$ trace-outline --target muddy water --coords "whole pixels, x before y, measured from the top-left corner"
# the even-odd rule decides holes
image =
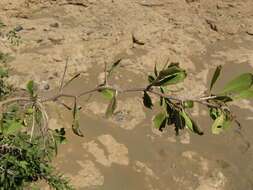
[[[193,116],[206,134],[202,136],[196,136],[185,131],[176,137],[172,127],[162,133],[152,130],[151,119],[156,110],[152,111],[144,109],[140,106],[142,98],[134,98],[137,96],[142,97],[140,93],[126,94],[119,97],[120,106],[116,112],[116,116],[111,119],[106,119],[103,115],[107,101],[95,94],[89,97],[84,97],[79,101],[83,111],[80,116],[81,127],[85,137],[81,138],[74,136],[68,129],[68,138],[69,142],[61,147],[56,162],[57,167],[67,175],[78,189],[111,190],[183,190],[187,189],[208,190],[253,190],[253,151],[252,147],[253,139],[252,117],[253,109],[242,110],[243,105],[251,106],[250,102],[243,102],[233,105],[233,109],[241,122],[242,129],[235,125],[225,133],[217,136],[210,134],[211,121],[203,107],[199,107]],[[242,47],[253,50],[253,45],[236,39],[228,41],[221,41],[208,49],[206,54],[193,58],[197,65],[203,64],[196,73],[210,68],[209,79],[216,63],[222,60],[226,63],[223,68],[223,74],[215,90],[219,90],[226,82],[239,73],[253,71],[252,67],[247,62],[239,64],[232,61],[227,61],[222,57],[217,56],[221,52]],[[114,82],[124,88],[145,86],[145,73],[136,74],[121,67],[113,74]],[[98,77],[103,69],[95,65],[88,71],[89,75],[73,82],[67,91],[80,91],[91,88],[98,84]],[[61,125],[70,126],[72,116],[67,111],[59,110],[62,118]]]

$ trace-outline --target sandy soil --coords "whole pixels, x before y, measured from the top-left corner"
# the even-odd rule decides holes
[[[152,70],[156,63],[161,67],[167,58],[172,62],[178,62],[191,73],[183,85],[185,89],[181,95],[188,96],[195,96],[205,91],[211,71],[219,64],[225,65],[223,83],[229,80],[234,75],[246,71],[253,71],[253,0],[248,0],[0,0],[0,20],[7,26],[0,29],[0,52],[8,53],[15,58],[7,63],[12,72],[9,82],[18,87],[23,87],[29,79],[34,79],[39,83],[42,90],[54,89],[59,83],[67,57],[69,57],[68,79],[76,73],[82,72],[83,78],[75,82],[68,90],[72,92],[98,85],[105,61],[109,64],[118,59],[122,59],[121,66],[114,76],[114,80],[118,85],[133,86],[145,84],[145,75]],[[69,133],[69,143],[63,146],[56,161],[57,167],[65,172],[77,189],[131,190],[253,190],[253,150],[251,146],[253,131],[251,127],[253,107],[249,101],[243,101],[235,104],[234,108],[242,122],[244,127],[240,132],[235,128],[219,136],[212,136],[209,132],[210,120],[206,119],[207,112],[198,106],[193,113],[206,133],[204,137],[198,137],[186,131],[176,138],[172,129],[161,133],[153,130],[151,124],[152,113],[141,106],[141,98],[135,94],[120,98],[120,106],[112,119],[108,120],[104,119],[103,114],[107,103],[97,97],[93,97],[87,102],[85,97],[82,102],[84,108],[82,114],[81,120],[85,138],[81,139],[76,137]],[[51,113],[51,123],[53,127],[70,127],[70,114],[62,108],[49,104],[49,109]],[[21,38],[19,46],[13,45],[4,34],[14,29]],[[240,110],[247,107],[246,111]]]

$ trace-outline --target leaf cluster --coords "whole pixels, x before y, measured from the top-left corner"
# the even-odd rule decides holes
[[[0,150],[0,189],[3,190],[15,189],[19,190],[26,189],[30,184],[43,180],[47,182],[52,188],[59,190],[73,189],[68,183],[68,181],[61,175],[56,173],[54,168],[51,163],[51,159],[54,154],[53,150],[54,145],[50,145],[52,148],[45,148],[43,145],[43,140],[39,137],[33,138],[32,141],[29,140],[30,136],[24,132],[20,132],[14,135],[12,134],[0,133],[0,143],[1,141]]]
[[[237,100],[244,99],[248,99],[253,98],[253,74],[249,73],[244,73],[236,77],[226,84],[221,91],[217,93],[213,93],[212,90],[220,75],[221,74],[222,66],[218,66],[215,71],[211,80],[210,87],[209,89],[210,93],[206,97],[202,97],[198,99],[187,99],[183,100],[171,98],[165,94],[165,88],[168,92],[168,86],[182,82],[187,76],[184,70],[180,69],[179,65],[173,63],[166,68],[166,66],[162,71],[158,72],[155,65],[154,71],[154,75],[150,75],[148,79],[150,83],[147,89],[150,89],[154,86],[158,87],[160,90],[160,105],[163,111],[157,114],[153,119],[154,127],[160,130],[164,129],[167,126],[171,125],[175,127],[176,134],[178,134],[180,130],[186,128],[195,133],[203,136],[203,133],[197,125],[191,116],[188,110],[194,107],[195,103],[199,103],[205,105],[209,111],[210,115],[214,122],[211,128],[213,134],[218,134],[222,132],[226,129],[230,127],[233,122],[239,123],[236,119],[229,107],[229,103]],[[151,97],[148,93],[152,93],[151,89],[148,91],[144,91],[143,104],[148,108],[152,109],[153,105]]]
[[[42,132],[43,118],[42,111],[35,106],[34,101],[36,101],[37,94],[36,89],[37,89],[36,84],[31,80],[27,85],[27,90],[30,95],[33,102],[32,104],[27,106],[15,104],[10,104],[2,114],[0,125],[0,190],[5,190],[14,189],[21,190],[26,189],[33,184],[43,180],[52,188],[58,190],[72,190],[73,188],[65,177],[57,172],[56,171],[52,164],[52,159],[57,152],[58,145],[64,143],[66,140],[64,128],[54,130],[50,130],[46,133]]]

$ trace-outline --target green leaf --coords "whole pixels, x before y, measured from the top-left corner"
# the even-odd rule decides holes
[[[58,146],[59,143],[60,144],[65,144],[67,140],[66,139],[65,134],[66,136],[66,132],[64,128],[59,128],[61,129],[55,129],[54,132],[55,132],[54,135],[55,140]]]
[[[253,98],[253,89],[248,89],[250,90],[245,90],[241,92],[237,95],[234,97],[233,98],[234,100],[245,99],[249,99]]]
[[[26,86],[26,88],[29,93],[32,97],[34,97],[37,89],[37,87],[34,81],[32,80],[28,82]]]
[[[152,109],[153,105],[151,98],[146,91],[144,91],[143,102],[144,106],[150,109]]]
[[[77,106],[77,102],[75,100],[74,104],[73,113],[72,130],[74,133],[75,134],[81,137],[82,137],[84,136],[80,129],[80,127],[78,115],[79,110]]]
[[[151,75],[149,75],[148,78],[149,83],[151,83],[156,79]]]
[[[223,131],[225,119],[225,115],[223,114],[220,115],[220,116],[216,118],[212,126],[212,133],[215,134],[219,134]]]
[[[217,119],[215,118],[218,118],[221,114],[222,113],[220,109],[216,108],[210,108],[209,110],[209,114],[212,119],[215,120]]]
[[[180,72],[171,76],[172,77],[169,77],[162,82],[165,82],[161,85],[164,86],[171,85],[179,83],[183,81],[184,81],[184,80],[186,77],[187,76],[185,71],[181,71],[183,72]]]
[[[190,129],[191,131],[199,135],[203,135],[203,133],[199,128],[195,122],[189,117],[187,113],[186,113],[184,110],[180,112],[180,114],[184,119],[186,128]]]
[[[30,164],[26,161],[20,161],[19,163],[19,167],[20,166],[24,169],[26,169],[27,165],[28,165]]]
[[[21,128],[25,127],[19,122],[15,121],[8,121],[6,126],[4,128],[3,132],[8,135],[12,135],[15,134],[21,130]]]
[[[231,97],[227,96],[218,96],[212,100],[217,100],[225,103],[233,101],[233,99]]]
[[[233,93],[240,93],[240,92],[248,89],[252,86],[253,82],[253,75],[250,73],[245,73],[237,77],[231,81],[226,85],[225,86],[223,92],[222,90],[222,94]]]
[[[114,97],[115,91],[116,90],[107,89],[103,89],[105,90],[101,90],[101,94],[107,99],[110,100]]]
[[[153,124],[155,128],[160,129],[165,127],[166,123],[167,117],[166,113],[162,112],[158,113],[153,119]]]
[[[231,127],[231,121],[229,120],[225,120],[223,124],[223,129],[225,130]]]
[[[157,77],[158,76],[157,65],[155,63],[154,72],[155,76]]]
[[[116,108],[117,104],[116,96],[114,94],[114,96],[111,100],[107,108],[106,113],[107,114],[105,114],[107,118],[111,117],[113,114]]]
[[[189,100],[190,101],[184,101],[183,104],[184,108],[193,108],[194,104],[194,102]]]
[[[193,124],[192,121],[184,110],[183,109],[180,113],[180,115],[184,118],[185,122],[186,128],[190,129],[193,133],[194,132],[193,128]]]
[[[177,66],[173,65],[172,65],[165,69],[159,72],[159,74],[157,78],[153,83],[152,85],[155,86],[165,86],[169,85],[176,84],[183,81],[186,77],[187,76],[185,70],[182,69]]]
[[[213,75],[210,86],[210,91],[211,91],[215,83],[220,75],[222,67],[220,64],[219,67],[218,65]]]
[[[1,66],[0,69],[0,78],[8,77],[8,71],[7,70],[2,68]]]
[[[180,134],[179,133],[179,130],[181,130],[185,128],[185,121],[183,117],[181,115],[179,111],[175,110],[174,109],[171,115],[170,114],[170,119],[172,119],[172,123],[174,123],[175,127],[176,135]]]
[[[162,79],[171,75],[182,72],[183,71],[185,71],[179,67],[175,65],[171,65],[169,66],[165,69],[163,69],[163,70],[159,72],[158,78],[161,79]]]
[[[72,130],[74,133],[75,134],[78,136],[83,137],[84,137],[84,136],[81,130],[80,131],[80,127],[79,120],[75,119],[76,120],[73,120],[72,126]]]

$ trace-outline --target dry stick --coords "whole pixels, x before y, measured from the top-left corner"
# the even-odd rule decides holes
[[[72,110],[72,108],[65,103],[59,100],[56,100],[56,103],[58,103],[63,106],[69,110]]]
[[[14,98],[11,98],[0,102],[0,107],[2,107],[4,105],[9,104],[15,102],[21,102],[19,101],[30,102],[31,100],[31,98],[29,97],[18,97]]]
[[[104,71],[104,85],[106,86],[108,82],[107,73],[107,62],[105,62]]]
[[[67,70],[69,57],[67,57],[65,65],[64,71],[60,85],[59,92],[60,93],[61,93],[63,89],[64,81],[66,73]]]
[[[68,81],[64,84],[63,88],[64,88],[69,85],[72,81],[80,76],[83,72],[80,72],[78,73]]]
[[[165,3],[161,3],[157,4],[155,3],[151,4],[143,3],[137,3],[140,5],[146,7],[158,7],[165,6]]]
[[[32,123],[32,127],[30,137],[30,142],[31,142],[33,137],[35,125],[35,108],[33,105],[33,114]]]
[[[120,93],[139,92],[143,92],[145,91],[151,93],[160,97],[166,98],[172,100],[181,102],[182,101],[193,101],[207,106],[214,107],[219,107],[216,105],[212,104],[206,101],[208,100],[216,98],[216,96],[200,97],[202,98],[194,99],[182,99],[166,94],[161,93],[153,90],[154,89],[141,88],[125,89],[123,90],[119,89],[109,86],[101,86],[94,88],[94,89],[82,92],[77,95],[63,93],[59,93],[51,97],[45,99],[39,100],[37,101],[41,103],[52,101],[56,102],[59,98],[63,97],[74,98],[79,98],[85,95],[90,94],[94,92],[100,91],[106,89],[118,91]],[[0,107],[7,104],[14,102],[23,101],[33,101],[29,98],[28,98],[18,97],[20,98],[15,98],[3,101],[4,102],[0,102]]]
[[[44,122],[43,123],[43,127],[44,133],[45,131],[48,132],[48,116],[46,111],[43,105],[41,104],[43,103],[37,102],[36,102],[40,111],[41,111],[42,117]]]

